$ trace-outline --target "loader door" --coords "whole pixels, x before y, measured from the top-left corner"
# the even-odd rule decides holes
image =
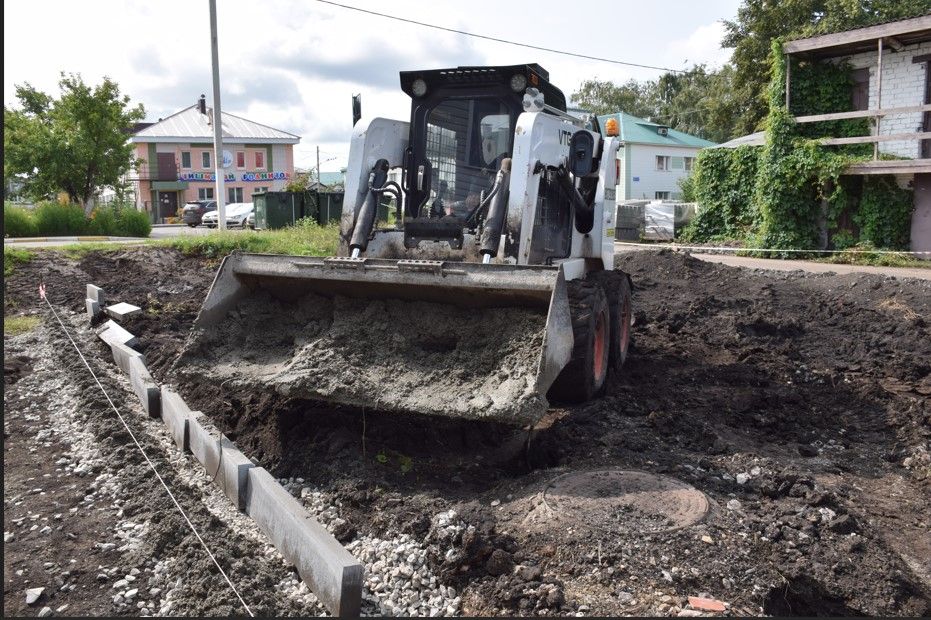
[[[437,100],[434,105],[417,107],[414,116],[411,167],[407,172],[409,201],[406,210],[407,217],[464,217],[474,207],[481,192],[490,190],[501,161],[511,153],[513,138],[513,131],[519,111],[513,103],[503,98],[488,96],[450,97]],[[418,187],[418,177],[422,179],[422,186]]]

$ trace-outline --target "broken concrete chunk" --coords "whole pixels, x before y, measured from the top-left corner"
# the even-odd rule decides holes
[[[688,599],[689,606],[697,610],[718,612],[725,611],[726,607],[724,603],[718,600],[707,598],[690,596]]]
[[[35,588],[30,588],[26,590],[26,605],[32,605],[36,603],[42,595],[44,591],[44,587],[39,587]]]
[[[114,319],[122,319],[141,313],[141,308],[137,306],[123,302],[105,307],[105,312]]]
[[[111,345],[115,342],[131,347],[135,347],[138,343],[138,339],[133,335],[118,324],[114,320],[109,320],[97,329],[97,334],[106,344]]]

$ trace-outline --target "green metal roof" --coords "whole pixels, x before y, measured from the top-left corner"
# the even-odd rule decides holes
[[[667,127],[667,135],[663,136],[658,132],[659,128],[666,126],[648,121],[623,112],[598,116],[599,123],[603,131],[606,121],[610,118],[618,119],[619,126],[619,138],[623,141],[629,143],[658,145],[662,146],[702,148],[714,146],[716,143]]]

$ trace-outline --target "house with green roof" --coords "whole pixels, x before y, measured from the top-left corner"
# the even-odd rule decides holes
[[[618,152],[619,172],[616,200],[647,199],[681,199],[680,179],[688,177],[700,149],[714,146],[715,143],[671,128],[667,126],[642,119],[623,112],[598,116],[602,132],[608,119],[617,119],[621,146]]]

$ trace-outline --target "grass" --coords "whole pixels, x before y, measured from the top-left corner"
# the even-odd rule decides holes
[[[294,226],[275,230],[251,231],[215,231],[203,236],[185,236],[154,242],[155,246],[175,248],[187,255],[200,256],[211,258],[223,256],[235,250],[246,252],[311,256],[327,256],[336,255],[339,229],[337,223],[321,226],[311,222],[302,221]]]
[[[843,264],[873,266],[903,267],[931,269],[931,260],[923,260],[917,259],[905,253],[885,253],[881,254],[870,252],[847,252],[841,251],[835,254],[815,260],[833,264]]]
[[[4,277],[7,278],[13,274],[16,265],[28,262],[33,258],[34,254],[28,250],[6,247],[4,247],[4,258],[3,262],[4,268]]]
[[[37,316],[25,315],[19,316],[4,316],[4,325],[3,330],[5,336],[17,336],[32,331],[42,320]]]

